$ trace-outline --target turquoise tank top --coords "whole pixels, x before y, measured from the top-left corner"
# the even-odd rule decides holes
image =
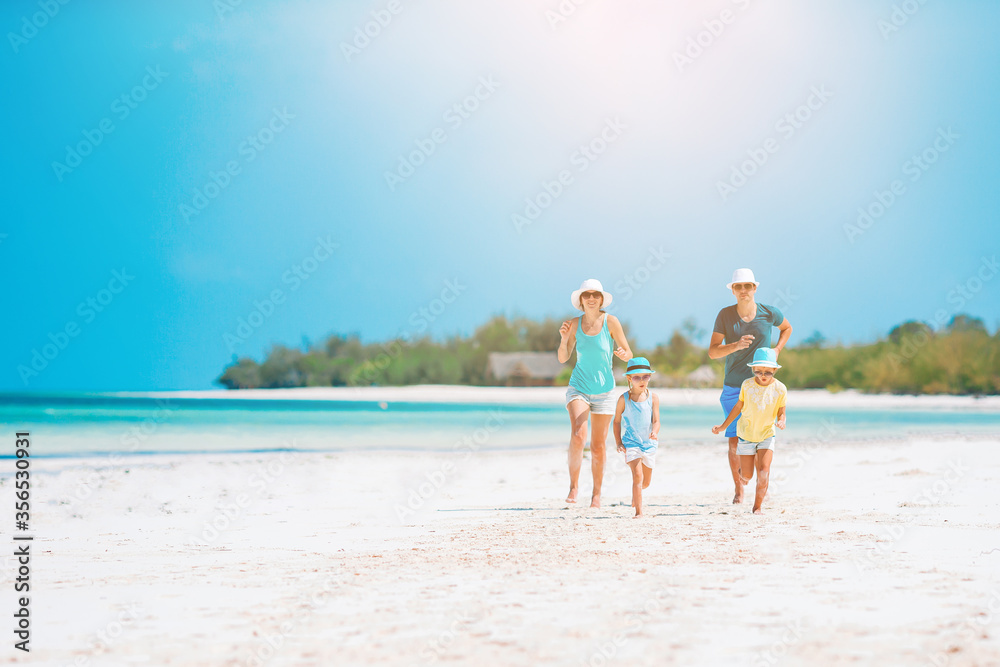
[[[645,451],[655,448],[658,443],[649,439],[652,421],[652,394],[647,390],[647,399],[638,403],[632,401],[627,391],[625,395],[625,404],[622,416],[622,443],[626,448],[633,447],[638,447]]]
[[[611,391],[615,385],[612,370],[612,361],[614,344],[608,328],[608,315],[605,314],[601,330],[598,334],[591,336],[584,334],[582,328],[582,315],[578,320],[578,326],[575,343],[577,359],[569,384],[579,392],[591,395],[601,394]]]

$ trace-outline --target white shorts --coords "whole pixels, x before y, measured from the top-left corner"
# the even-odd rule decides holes
[[[655,458],[657,447],[655,446],[645,450],[639,447],[626,447],[625,453],[626,455],[626,463],[630,462],[637,459],[641,459],[642,463],[647,467],[651,469],[655,467]]]
[[[760,442],[750,442],[740,438],[737,447],[737,454],[749,456],[755,455],[758,451],[769,450],[774,450],[775,436],[772,436]]]
[[[614,415],[618,396],[612,391],[594,395],[586,394],[580,392],[572,386],[568,386],[566,393],[566,405],[575,400],[583,400],[588,406],[592,414],[599,415]]]

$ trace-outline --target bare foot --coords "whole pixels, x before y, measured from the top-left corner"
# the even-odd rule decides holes
[[[741,504],[743,500],[743,491],[741,487],[737,491],[733,499],[732,504]]]
[[[565,502],[570,503],[576,503],[577,499],[578,489],[574,488],[571,488]]]
[[[633,518],[636,519],[644,518],[645,515],[643,513],[639,512],[637,512]]]
[[[758,507],[753,509],[753,514],[760,515],[762,514],[762,509]]]
[[[601,495],[593,495],[592,498],[591,508],[601,508]]]

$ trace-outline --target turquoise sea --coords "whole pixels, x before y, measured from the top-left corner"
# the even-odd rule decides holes
[[[238,398],[140,398],[78,393],[74,394],[0,394],[0,422],[12,443],[15,431],[30,431],[34,456],[79,456],[117,452],[128,454],[300,450],[325,451],[423,450],[427,451],[516,449],[565,446],[568,438],[568,418],[562,405],[509,405],[308,400],[265,400]],[[1000,436],[1000,413],[974,410],[796,409],[790,406],[788,427],[779,437],[787,441],[830,441],[927,435]],[[723,438],[711,434],[710,427],[722,421],[722,408],[701,406],[661,407],[661,444],[720,444]],[[0,456],[9,457],[13,447],[0,448]]]

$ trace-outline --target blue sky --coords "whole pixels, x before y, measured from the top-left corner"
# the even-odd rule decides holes
[[[782,305],[800,341],[814,330],[843,343],[873,340],[901,321],[966,311],[997,327],[1000,286],[991,263],[997,254],[1000,46],[994,36],[1000,10],[996,3],[791,2],[584,2],[564,17],[556,0],[485,2],[276,2],[78,3],[6,3],[0,9],[7,149],[2,181],[6,210],[0,254],[9,296],[0,391],[208,389],[234,353],[259,358],[274,342],[295,346],[341,331],[377,341],[397,334],[467,334],[493,314],[570,317],[568,295],[585,278],[597,278],[620,299],[615,309],[641,346],[664,340],[688,316],[709,329],[718,310],[734,301],[724,287],[735,267],[752,267],[761,283],[757,300]],[[44,368],[24,379],[18,369],[51,342]],[[546,205],[527,225],[528,199]],[[859,207],[879,214],[857,225]]]

